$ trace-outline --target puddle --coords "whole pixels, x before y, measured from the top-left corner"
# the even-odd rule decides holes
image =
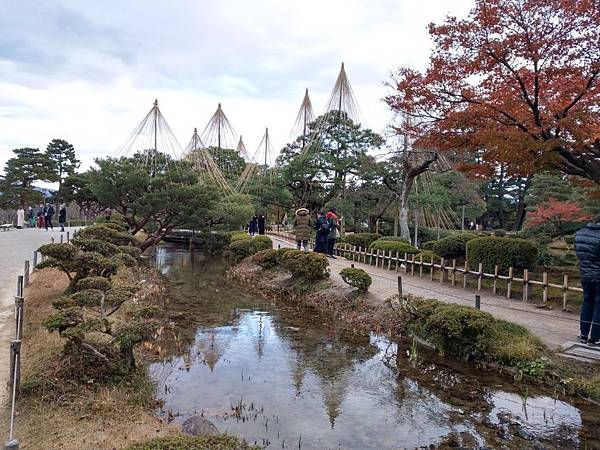
[[[225,263],[190,254],[171,247],[159,247],[154,263],[170,280],[173,300],[165,307],[176,324],[174,336],[164,337],[161,360],[149,366],[162,406],[157,413],[179,423],[194,414],[202,414],[216,425],[218,429],[272,449],[388,449],[439,448],[462,443],[463,448],[584,448],[582,434],[586,435],[588,449],[594,433],[583,433],[585,421],[580,410],[571,404],[542,395],[529,395],[526,401],[515,391],[498,389],[498,380],[486,382],[481,376],[459,373],[431,362],[411,362],[402,349],[382,336],[374,335],[360,339],[346,337],[335,323],[309,312],[266,302],[230,284],[224,277]]]

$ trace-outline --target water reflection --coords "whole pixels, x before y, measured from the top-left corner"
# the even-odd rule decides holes
[[[426,447],[439,444],[450,435],[468,435],[472,446],[489,446],[495,448],[535,448],[526,440],[543,436],[550,442],[545,448],[574,448],[579,445],[578,432],[581,422],[578,410],[567,404],[550,407],[547,397],[529,399],[529,420],[523,420],[512,408],[515,394],[498,391],[476,392],[474,401],[456,400],[452,388],[464,391],[458,375],[426,365],[398,370],[407,360],[396,361],[397,346],[381,337],[348,338],[332,323],[306,311],[272,305],[230,285],[223,276],[224,266],[196,255],[192,259],[187,253],[161,248],[157,251],[156,264],[168,277],[172,285],[173,299],[166,307],[176,323],[175,333],[165,333],[163,347],[170,349],[167,356],[151,366],[151,373],[158,385],[159,398],[164,401],[163,411],[172,411],[180,422],[191,414],[202,413],[224,431],[273,448],[303,448],[386,449]],[[518,429],[525,433],[498,443],[497,430],[510,421],[527,425]],[[562,435],[552,443],[554,432]],[[540,419],[542,409],[546,421]]]

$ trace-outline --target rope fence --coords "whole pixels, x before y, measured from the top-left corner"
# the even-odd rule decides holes
[[[522,276],[517,276],[513,266],[509,268],[507,276],[500,274],[499,266],[495,265],[493,273],[484,272],[482,263],[478,264],[477,270],[471,270],[467,260],[459,267],[455,259],[450,261],[439,257],[439,264],[432,255],[428,260],[424,259],[422,254],[418,255],[381,250],[374,250],[367,247],[362,247],[346,244],[345,247],[336,247],[334,253],[351,261],[370,265],[391,271],[401,272],[422,278],[427,274],[430,281],[437,281],[455,286],[462,284],[463,289],[469,288],[469,278],[476,283],[476,291],[482,291],[485,287],[484,280],[491,280],[490,291],[495,295],[499,295],[500,288],[499,281],[504,281],[506,285],[506,298],[512,298],[516,286],[522,287],[522,301],[527,302],[532,300],[532,288],[538,285],[541,289],[541,306],[546,306],[549,297],[548,290],[552,288],[562,291],[562,310],[567,311],[569,292],[583,293],[583,289],[579,286],[570,285],[568,274],[562,274],[562,284],[549,282],[547,272],[543,272],[541,280],[533,280],[528,269],[523,270]],[[295,234],[282,231],[270,231],[269,234],[289,240],[295,241]],[[315,244],[311,241],[311,247]]]

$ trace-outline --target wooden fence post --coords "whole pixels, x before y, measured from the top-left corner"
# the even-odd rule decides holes
[[[405,267],[404,271],[406,275],[408,272],[408,266],[409,262],[408,259],[408,255],[406,252],[404,255]]]
[[[352,261],[356,261],[356,251],[357,249],[356,245],[353,245],[352,248]]]
[[[388,253],[388,271],[392,270],[391,269],[392,259],[392,250],[389,250]]]
[[[498,294],[497,293],[497,284],[499,272],[499,266],[497,265],[495,265],[494,269],[493,288],[492,290],[494,295]]]
[[[479,310],[481,309],[481,296],[478,294],[476,294],[475,297],[475,308]]]
[[[66,242],[69,243],[70,243],[70,233],[68,230],[66,233]]]
[[[13,397],[12,393],[15,392],[15,400],[18,396],[20,383],[20,360],[21,344],[21,340],[12,340],[10,343],[10,368],[9,379],[10,397],[12,402]]]
[[[398,292],[399,298],[402,298],[403,296],[402,282],[402,278],[401,275],[398,275],[397,280]]]
[[[395,252],[396,266],[396,272],[399,272],[400,265],[400,261],[399,252],[397,251]]]
[[[419,274],[420,278],[423,278],[423,254],[419,254]]]
[[[463,280],[463,289],[466,289],[467,285],[468,267],[468,261],[465,261],[464,265]]]
[[[442,258],[441,257],[440,266],[441,271],[440,276],[440,283],[443,283],[448,280],[446,280],[445,260],[446,259]]]
[[[478,266],[478,275],[477,290],[480,291],[481,291],[483,275],[483,269],[481,261]]]
[[[24,286],[26,286],[29,284],[30,272],[30,261],[28,260],[26,260],[24,264]]]
[[[523,301],[526,302],[528,301],[529,293],[529,274],[528,269],[524,269],[523,276]]]
[[[548,288],[548,276],[547,272],[543,272],[542,277],[543,297],[542,295],[543,304],[547,304]]]
[[[34,270],[35,272],[38,261],[37,251],[36,249],[33,253],[33,272]]]
[[[54,244],[55,240],[54,241],[54,237],[51,237],[51,244]]]
[[[567,310],[567,304],[568,284],[568,276],[566,273],[563,278],[563,305],[562,310],[565,311]]]
[[[452,263],[451,280],[451,285],[454,286],[455,286],[456,282],[456,259],[453,259]]]
[[[411,254],[411,276],[414,276],[415,262],[415,253]]]
[[[430,258],[430,280],[433,281],[434,279],[434,270],[435,272],[434,263],[434,258],[432,255]]]
[[[512,291],[513,271],[513,266],[509,267],[509,271],[507,283],[507,293],[506,295],[509,300],[511,297]]]

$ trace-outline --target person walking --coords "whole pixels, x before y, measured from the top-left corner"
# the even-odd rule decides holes
[[[248,227],[250,236],[254,236],[257,233],[258,229],[258,217],[256,216],[254,216],[251,220]]]
[[[327,249],[328,236],[330,229],[330,222],[326,218],[324,212],[320,212],[317,214],[317,218],[315,222],[316,235],[314,251],[320,253],[326,253]]]
[[[25,212],[22,206],[20,206],[17,211],[17,221],[16,228],[18,229],[22,229],[24,226]]]
[[[58,219],[59,217],[59,224],[61,228],[61,232],[65,232],[66,215],[67,213],[66,206],[64,203],[60,205]]]
[[[47,204],[45,209],[44,210],[44,219],[46,231],[49,227],[53,232],[53,227],[52,220],[55,210],[51,204]]]
[[[259,235],[264,235],[265,233],[265,225],[266,219],[264,215],[260,215],[258,219],[258,231]]]
[[[581,308],[580,323],[580,333],[579,340],[584,343],[594,346],[600,346],[600,217],[598,217],[597,222],[588,224],[579,230],[575,236],[575,247],[577,256],[579,260],[581,285],[583,289],[583,304]]]
[[[45,224],[45,210],[44,205],[39,205],[36,215],[37,221],[37,227],[41,229]]]
[[[296,244],[297,242],[297,249],[300,250],[308,251],[308,245],[311,233],[312,226],[312,222],[308,208],[300,207],[295,213],[294,225]]]
[[[35,215],[32,207],[30,206],[29,205],[27,212],[27,219],[28,227],[33,228],[35,225]]]
[[[334,252],[336,240],[337,240],[339,236],[338,226],[338,219],[335,208],[331,208],[326,215],[326,220],[330,221],[329,222],[329,232],[327,238],[327,256],[335,259]]]
[[[111,207],[110,206],[104,209],[103,213],[106,221],[110,221],[113,211]]]

